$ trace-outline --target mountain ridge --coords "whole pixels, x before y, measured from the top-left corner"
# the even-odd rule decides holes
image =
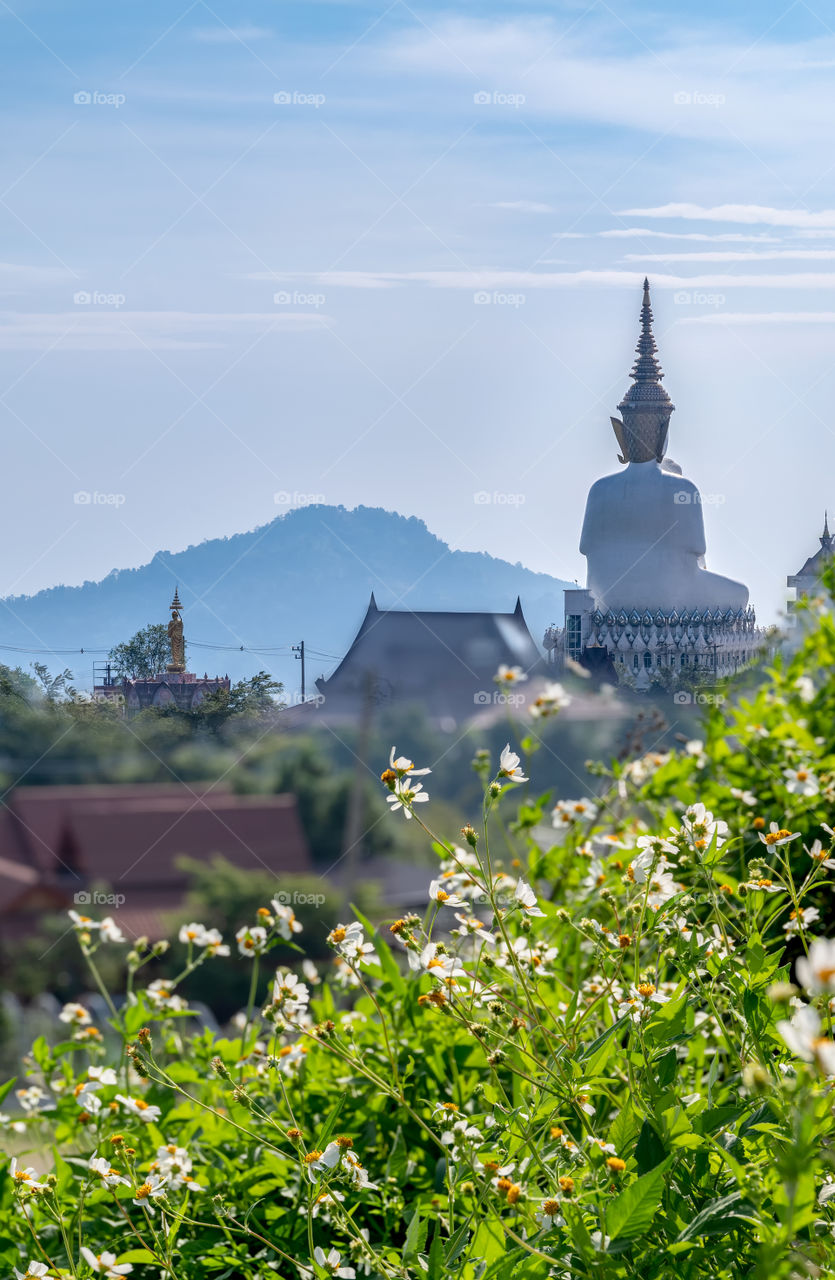
[[[562,588],[575,584],[478,552],[453,550],[420,519],[377,507],[311,505],[294,509],[255,529],[192,544],[178,552],[160,550],[143,566],[111,570],[105,577],[74,586],[56,585],[32,595],[11,596],[0,601],[0,644],[25,649],[109,649],[151,621],[165,621],[171,593],[178,585],[183,606],[190,669],[241,677],[262,668],[271,670],[291,691],[298,682],[298,666],[288,648],[304,638],[311,655],[306,682],[332,669],[348,647],[363,617],[372,591],[380,608],[512,611],[518,594],[534,639],[540,646],[545,626],[562,618]],[[67,662],[82,687],[91,684],[93,655],[40,656],[52,669]],[[26,665],[37,656],[0,647],[0,662]],[[288,649],[282,654],[240,653],[241,646]],[[200,646],[212,643],[230,648],[214,650]]]

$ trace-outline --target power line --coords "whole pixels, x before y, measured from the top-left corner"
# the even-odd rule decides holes
[[[225,645],[189,640],[188,644],[190,648],[204,649],[221,652],[237,652],[248,653],[258,656],[290,656],[295,647],[290,645],[270,646]],[[27,654],[42,654],[56,657],[82,655],[86,656],[109,655],[113,649],[86,646],[71,648],[39,648],[19,646],[0,643],[0,651]],[[307,648],[306,653],[321,659],[339,660],[339,656]]]

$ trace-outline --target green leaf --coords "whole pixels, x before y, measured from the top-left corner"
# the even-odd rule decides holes
[[[754,1209],[743,1201],[741,1194],[737,1191],[726,1196],[712,1201],[683,1229],[678,1238],[681,1243],[702,1235],[723,1234],[729,1227],[729,1221],[744,1220],[752,1216]]]
[[[650,1172],[640,1177],[616,1197],[607,1208],[605,1218],[607,1235],[613,1240],[620,1238],[633,1240],[644,1234],[650,1227],[660,1204],[664,1186],[664,1172],[666,1165],[659,1165]]]
[[[420,1209],[416,1207],[408,1226],[403,1249],[403,1260],[404,1264],[414,1260],[417,1254],[424,1250],[428,1229],[428,1221],[421,1218]]]

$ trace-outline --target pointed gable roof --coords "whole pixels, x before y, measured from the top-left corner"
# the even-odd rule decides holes
[[[428,709],[444,715],[452,707],[477,709],[476,695],[483,693],[489,699],[494,689],[493,678],[500,664],[520,666],[527,674],[543,674],[545,664],[525,622],[519,597],[512,613],[441,611],[381,610],[370,606],[351,646],[330,676],[315,682],[326,699],[361,701],[370,695],[378,702],[418,702]]]

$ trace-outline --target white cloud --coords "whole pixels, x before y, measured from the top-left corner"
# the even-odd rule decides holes
[[[620,211],[619,216],[678,218],[700,221],[758,224],[797,228],[835,228],[835,210],[824,210],[813,212],[801,209],[784,209],[755,205],[729,204],[707,207],[692,203],[675,202],[649,208],[632,208]]]
[[[93,351],[114,350],[192,350],[221,348],[227,345],[226,338],[272,332],[317,330],[331,325],[329,317],[317,314],[299,313],[195,313],[168,311],[135,311],[95,308],[80,303],[77,311],[57,313],[0,312],[0,350],[41,350],[45,349]]]
[[[267,38],[273,35],[272,30],[247,23],[237,27],[229,27],[222,25],[193,29],[191,33],[193,39],[203,43],[219,44],[232,43],[247,43]]]
[[[510,211],[535,214],[550,213],[557,212],[554,208],[548,204],[532,201],[521,200],[512,202],[493,202],[488,207]]]
[[[787,260],[820,261],[835,260],[835,249],[810,249],[796,248],[758,251],[706,251],[697,253],[673,252],[666,254],[624,254],[624,261],[633,261],[646,263],[654,262],[720,263]]]
[[[835,324],[835,312],[781,312],[759,313],[729,313],[715,312],[701,316],[686,317],[677,323],[683,324],[701,324],[730,326],[735,325],[765,325],[804,324]]]
[[[673,232],[650,228],[626,228],[604,230],[593,234],[603,238],[659,238],[682,241],[715,242],[749,242],[780,243],[780,237],[769,235],[765,233],[739,233]],[[817,232],[814,234],[828,234],[825,232]]]
[[[365,271],[335,271],[315,273],[251,273],[246,279],[278,281],[303,278],[325,288],[388,289],[401,285],[416,284],[445,289],[469,289],[475,292],[497,290],[540,290],[591,286],[638,288],[646,272],[612,269],[589,269],[561,272],[514,271],[482,269],[471,271],[422,271],[400,272]],[[710,273],[691,276],[653,273],[651,282],[654,288],[667,289],[835,289],[835,273],[800,272],[796,273],[744,275]]]

